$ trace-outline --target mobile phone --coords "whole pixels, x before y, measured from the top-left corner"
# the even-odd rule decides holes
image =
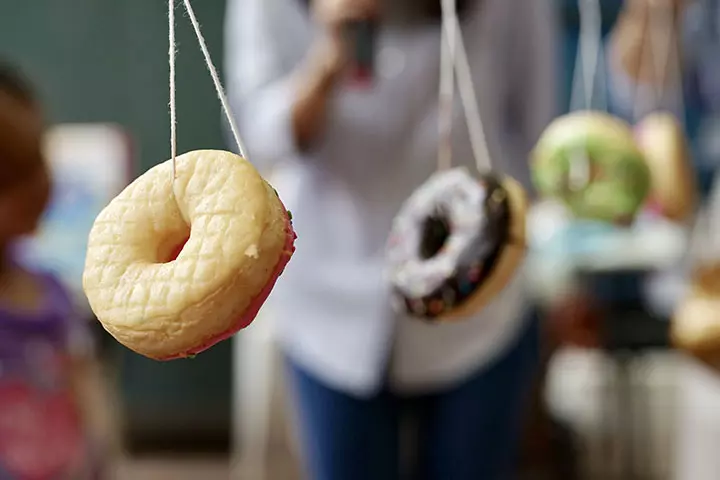
[[[346,26],[346,30],[348,37],[348,43],[351,49],[351,62],[349,76],[350,81],[355,85],[362,87],[366,87],[372,84],[375,73],[376,40],[378,27],[377,21],[373,19],[363,20],[364,21],[351,22]]]

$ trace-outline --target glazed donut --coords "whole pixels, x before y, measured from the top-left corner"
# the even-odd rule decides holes
[[[225,151],[202,150],[189,152],[176,158],[176,178],[173,183],[173,161],[165,162],[151,169],[128,186],[98,215],[90,233],[83,280],[83,287],[92,310],[107,331],[128,348],[153,359],[164,360],[192,356],[227,338],[251,323],[293,253],[295,236],[290,217],[275,191],[244,158]]]
[[[694,276],[690,292],[675,313],[671,326],[671,341],[677,348],[686,352],[713,367],[720,369],[720,266],[716,265],[699,269]]]
[[[687,143],[682,127],[673,115],[663,112],[656,112],[645,117],[635,128],[637,144],[643,152],[649,167],[652,181],[649,199],[659,210],[662,215],[672,220],[679,221],[684,221],[690,217],[694,211],[696,202],[696,184],[690,161]]]
[[[394,303],[399,310],[412,316],[432,320],[448,320],[466,317],[478,311],[506,286],[523,259],[526,248],[525,231],[527,200],[523,188],[511,178],[499,179],[489,174],[476,179],[463,167],[436,173],[406,201],[394,221],[387,247],[388,271]]]
[[[621,120],[607,114],[598,112],[582,111],[562,116],[552,122],[545,130],[533,151],[531,164],[533,180],[541,194],[557,198],[564,202],[577,217],[623,224],[631,222],[643,204],[650,187],[650,173],[643,155],[636,144],[630,126]]]

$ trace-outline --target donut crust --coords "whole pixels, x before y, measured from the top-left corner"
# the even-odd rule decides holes
[[[650,198],[658,203],[664,216],[671,220],[681,222],[687,220],[694,212],[697,200],[697,190],[695,177],[690,164],[688,145],[682,128],[673,115],[665,112],[656,112],[645,117],[636,127],[638,145],[644,153],[652,177]]]
[[[526,221],[528,205],[528,200],[524,189],[517,181],[505,175],[500,182],[507,195],[507,199],[510,212],[510,221],[508,235],[508,242],[503,246],[499,257],[488,277],[484,281],[466,301],[433,319],[434,322],[459,321],[475,314],[494,299],[508,284],[513,278],[524,259],[527,250],[526,231]]]

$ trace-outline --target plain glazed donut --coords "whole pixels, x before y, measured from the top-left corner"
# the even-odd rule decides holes
[[[500,180],[489,174],[477,179],[462,167],[436,173],[407,200],[394,221],[387,247],[388,271],[394,303],[399,310],[412,316],[432,320],[454,320],[468,317],[481,309],[504,288],[511,279],[522,261],[526,250],[525,231],[527,200],[523,188],[515,181],[507,177]]]
[[[650,170],[652,181],[649,199],[659,210],[662,215],[672,220],[681,222],[686,220],[694,213],[696,202],[696,186],[695,177],[691,166],[688,146],[682,127],[673,115],[663,112],[657,112],[647,116],[639,123],[635,127],[636,138],[638,145],[644,154]]]
[[[676,347],[712,367],[720,370],[720,266],[715,265],[698,269],[693,279],[690,292],[676,311],[671,324],[671,340]]]
[[[531,164],[534,183],[541,194],[559,199],[564,202],[576,217],[622,224],[630,223],[644,203],[650,187],[650,173],[643,154],[637,146],[630,126],[621,120],[602,112],[581,111],[562,116],[552,122],[545,130],[533,151]]]
[[[172,161],[165,162],[147,171],[124,190],[99,214],[90,232],[83,282],[83,286],[92,310],[107,331],[128,348],[153,359],[164,360],[192,356],[229,337],[252,322],[293,253],[295,236],[289,215],[275,191],[245,159],[229,152],[204,150],[190,152],[177,157],[174,187]]]

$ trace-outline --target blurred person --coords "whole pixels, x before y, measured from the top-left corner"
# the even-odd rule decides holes
[[[94,360],[90,335],[81,319],[76,315],[69,295],[54,276],[25,269],[16,259],[12,249],[22,238],[35,230],[50,198],[51,180],[42,149],[44,126],[42,110],[28,83],[11,67],[0,64],[0,160],[3,166],[0,176],[0,333],[0,478],[5,480],[52,479],[104,479],[107,456],[112,446],[109,417],[105,411],[98,366]]]
[[[451,324],[430,324],[392,312],[383,276],[385,243],[393,218],[409,195],[435,171],[438,151],[438,101],[441,37],[439,0],[230,0],[226,18],[226,62],[229,96],[239,115],[239,125],[253,162],[265,173],[278,164],[292,185],[279,189],[291,210],[298,235],[297,252],[270,299],[281,346],[286,356],[288,377],[298,415],[299,435],[310,478],[317,480],[393,480],[401,477],[400,427],[411,417],[419,442],[409,451],[419,478],[440,480],[505,479],[513,477],[524,415],[539,355],[539,322],[526,295],[521,272],[492,303],[474,317]],[[556,26],[552,0],[458,0],[458,9],[495,169],[515,177],[529,189],[528,154],[539,134],[556,113]],[[351,58],[345,30],[350,23],[371,19],[378,21],[376,73],[370,88],[351,88],[345,75]],[[454,165],[475,168],[462,109],[457,101],[452,136]]]
[[[712,225],[720,214],[720,185],[717,180],[717,149],[703,151],[700,125],[710,124],[707,135],[711,140],[717,137],[718,119],[720,115],[720,65],[718,54],[720,50],[720,2],[715,0],[634,0],[625,11],[624,24],[617,30],[614,42],[616,56],[624,54],[629,63],[649,65],[647,72],[629,73],[616,68],[613,72],[620,86],[627,81],[631,88],[617,88],[614,93],[617,104],[634,105],[640,95],[648,96],[649,86],[660,86],[659,102],[647,108],[663,107],[671,110],[684,119],[691,138],[695,141],[696,165],[705,200],[692,233],[690,250],[683,263],[648,286],[648,298],[658,311],[671,315],[687,294],[698,267],[711,264],[718,244]],[[720,421],[714,414],[714,406],[720,402],[720,380],[716,372],[698,361],[687,359],[679,363],[678,378],[678,399],[672,478],[680,479],[709,480],[717,478],[720,464],[716,450]],[[666,67],[655,70],[667,78],[664,83],[652,76],[653,57],[650,47],[663,41],[678,53]],[[666,8],[670,5],[673,9],[668,28],[650,21],[653,9]]]

